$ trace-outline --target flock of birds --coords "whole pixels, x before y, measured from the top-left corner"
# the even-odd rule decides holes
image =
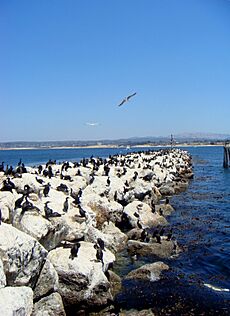
[[[76,193],[66,185],[69,181],[73,181],[69,175],[66,175],[65,171],[72,167],[69,162],[64,162],[61,166],[57,175],[53,170],[52,166],[56,164],[56,161],[49,160],[46,164],[46,166],[39,165],[36,170],[35,175],[35,179],[42,187],[42,193],[45,198],[49,197],[50,188],[51,186],[48,179],[58,176],[63,180],[67,180],[66,184],[62,181],[56,188],[57,191],[61,191],[67,195],[63,205],[63,212],[67,214],[70,204],[69,198],[71,198],[72,204],[78,207],[80,218],[86,218],[87,216],[86,212],[81,205],[81,199],[83,191],[81,188]],[[3,181],[1,186],[0,191],[8,191],[12,193],[14,189],[21,195],[15,202],[15,209],[21,208],[21,212],[20,216],[22,217],[24,213],[30,210],[36,210],[39,214],[43,213],[45,218],[48,220],[53,217],[61,217],[60,213],[53,211],[49,205],[50,201],[49,200],[44,203],[44,213],[30,201],[29,197],[31,193],[35,193],[27,183],[23,189],[16,188],[13,179],[22,177],[22,174],[27,172],[27,170],[21,160],[20,160],[17,167],[14,169],[11,167],[4,167],[4,161],[0,166],[0,171],[4,172],[6,177]],[[80,162],[76,162],[73,167],[76,167],[76,175],[81,176],[81,167],[91,167],[91,173],[88,182],[88,186],[93,183],[98,170],[102,165],[104,176],[107,176],[107,186],[109,190],[111,180],[109,176],[111,166],[119,166],[116,176],[121,177],[126,174],[128,166],[132,163],[132,158],[119,158],[115,156],[111,156],[107,159],[97,158],[92,157],[88,159],[83,158]],[[137,226],[141,231],[141,241],[149,242],[151,238],[155,239],[157,243],[161,243],[162,236],[164,235],[167,241],[172,239],[172,230],[159,227],[155,228],[151,236],[149,234],[141,225],[138,210],[133,214],[137,219]],[[102,239],[98,239],[95,245],[96,253],[96,259],[103,263],[103,251],[105,251],[104,241]],[[77,242],[71,246],[70,258],[78,257],[77,256],[80,246],[80,242]],[[151,193],[146,192],[135,196],[140,202],[147,198],[150,202],[151,200]],[[114,200],[123,206],[127,205],[128,202],[115,192]],[[124,195],[131,189],[127,179],[124,183]],[[152,160],[146,156],[143,160],[145,164],[145,168],[151,168],[148,159]],[[131,181],[135,182],[138,176],[138,172],[135,170]],[[126,221],[125,214],[124,212],[121,221],[125,228]],[[143,176],[143,181],[152,181],[152,177]],[[156,212],[154,202],[151,207],[153,213]],[[169,203],[168,197],[167,199],[166,197],[165,204]],[[0,225],[2,217],[0,208]],[[174,176],[178,176],[180,180],[179,174],[174,173]],[[156,156],[162,154],[160,151]],[[138,158],[138,153],[135,154]]]

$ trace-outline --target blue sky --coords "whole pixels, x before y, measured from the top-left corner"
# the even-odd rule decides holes
[[[225,0],[60,0],[0,0],[0,7],[0,104],[1,110],[0,141],[16,141],[114,139],[138,136],[165,136],[187,132],[229,133],[230,119],[230,2]],[[117,106],[124,97],[134,92],[138,94],[121,107]],[[86,122],[98,122],[100,125],[90,126]]]

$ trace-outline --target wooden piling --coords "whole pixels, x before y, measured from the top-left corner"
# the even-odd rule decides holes
[[[225,168],[229,168],[230,166],[230,143],[228,143],[226,142],[224,146],[224,154],[223,167]]]

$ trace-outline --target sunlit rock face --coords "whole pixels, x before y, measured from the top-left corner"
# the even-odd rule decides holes
[[[8,316],[17,315],[31,315],[33,307],[33,292],[31,288],[30,287],[22,286],[19,287],[17,286],[12,287],[8,286],[1,289],[0,290],[0,315]]]
[[[5,272],[7,276],[7,284],[14,286],[29,286],[33,287],[36,282],[40,272],[43,262],[47,255],[47,252],[41,245],[37,240],[15,228],[8,224],[2,223],[0,231],[0,254],[3,264]]]
[[[87,242],[80,242],[80,247],[76,257],[72,258],[71,255],[70,249],[58,248],[49,252],[48,258],[54,266],[59,276],[59,286],[58,291],[67,305],[78,304],[83,301],[90,305],[102,305],[106,303],[108,299],[112,298],[110,291],[110,284],[104,273],[115,260],[115,256],[107,249],[103,252],[103,260],[99,261],[96,257],[96,250],[93,243]]]

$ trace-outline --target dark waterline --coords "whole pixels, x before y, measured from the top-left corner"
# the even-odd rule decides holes
[[[122,293],[117,296],[117,303],[125,309],[133,308],[142,309],[151,307],[158,315],[228,315],[230,310],[230,292],[218,291],[208,288],[204,284],[210,284],[221,289],[230,289],[230,170],[223,169],[223,147],[188,147],[183,149],[188,150],[193,157],[194,173],[194,179],[190,181],[189,188],[184,192],[169,199],[176,211],[168,220],[173,227],[174,235],[183,249],[183,251],[178,258],[164,260],[171,268],[170,272],[159,282],[124,282]],[[16,166],[20,158],[27,165],[36,165],[55,159],[59,162],[66,161],[78,161],[83,158],[93,156],[105,157],[116,154],[124,154],[130,151],[123,148],[82,149],[25,150],[12,150],[0,151],[0,162],[5,160],[5,164]],[[120,275],[124,275],[132,269],[146,263],[158,261],[158,258],[143,258],[134,265],[130,263],[126,253],[122,253],[119,257],[115,268]],[[148,150],[145,148],[136,148],[135,151]]]

